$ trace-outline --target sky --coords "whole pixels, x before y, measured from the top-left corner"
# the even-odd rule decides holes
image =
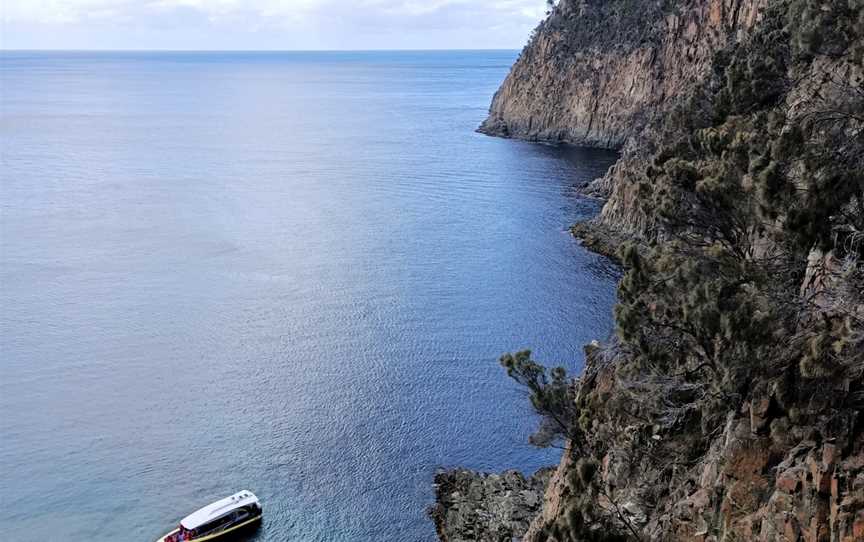
[[[520,49],[544,14],[547,0],[0,0],[0,48],[7,49],[290,50],[441,49]]]

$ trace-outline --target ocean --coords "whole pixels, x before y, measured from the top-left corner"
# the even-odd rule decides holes
[[[253,490],[263,501],[265,522],[249,541],[435,541],[425,509],[434,502],[433,475],[441,467],[531,471],[557,462],[561,450],[532,448],[526,441],[537,421],[522,390],[508,379],[496,360],[504,352],[530,347],[540,362],[580,370],[583,344],[610,334],[617,270],[608,261],[583,249],[567,232],[569,224],[598,212],[598,202],[577,196],[574,187],[603,173],[616,157],[614,153],[492,138],[474,133],[517,51],[304,53],[76,52],[6,52],[0,53],[0,364],[0,478],[4,539],[26,541],[153,541],[196,508],[241,489]]]

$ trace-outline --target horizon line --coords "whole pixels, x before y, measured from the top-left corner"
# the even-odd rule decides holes
[[[398,49],[394,48],[352,49],[166,49],[117,49],[95,48],[0,48],[0,52],[169,52],[208,53],[218,52],[227,53],[248,53],[252,52],[261,53],[316,53],[331,52],[335,53],[360,52],[451,52],[516,51],[520,48],[420,48]]]

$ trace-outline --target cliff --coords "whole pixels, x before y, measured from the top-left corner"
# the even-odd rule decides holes
[[[621,147],[628,138],[638,133],[651,117],[667,109],[680,96],[688,93],[709,72],[714,52],[745,35],[758,19],[758,9],[765,0],[706,0],[697,2],[573,0],[562,0],[538,28],[493,99],[488,118],[479,130],[491,135],[613,148]]]
[[[623,148],[621,160],[587,189],[608,198],[598,218],[573,227],[588,247],[615,256],[624,268],[615,309],[616,334],[609,344],[587,346],[585,371],[574,380],[560,369],[546,370],[526,352],[501,357],[508,374],[526,387],[542,422],[534,441],[541,443],[564,439],[568,446],[547,487],[542,507],[520,539],[539,542],[579,540],[733,540],[853,542],[864,540],[864,117],[864,3],[858,0],[670,1],[649,3],[614,0],[603,2],[563,0],[540,26],[496,96],[482,130],[496,135]]]

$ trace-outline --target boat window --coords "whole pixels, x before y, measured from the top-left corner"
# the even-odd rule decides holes
[[[206,534],[214,532],[222,529],[233,523],[233,512],[205,524],[198,528],[199,534]]]

